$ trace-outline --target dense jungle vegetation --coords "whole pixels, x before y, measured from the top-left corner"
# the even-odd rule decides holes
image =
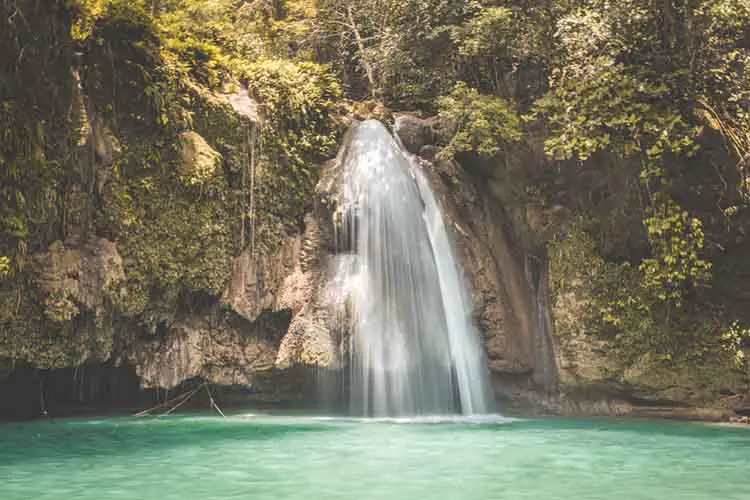
[[[94,352],[110,352],[119,324],[141,323],[156,332],[154,299],[186,288],[219,295],[228,278],[231,258],[251,243],[269,252],[280,237],[300,229],[322,163],[332,156],[350,116],[386,116],[398,110],[439,116],[440,159],[455,158],[476,176],[502,180],[504,203],[524,244],[549,255],[551,289],[555,312],[556,335],[580,334],[607,341],[620,371],[637,363],[721,367],[721,373],[746,374],[750,329],[750,0],[213,0],[0,0],[0,357],[43,367],[75,365]],[[112,273],[104,300],[88,301],[60,285],[56,292],[42,285],[37,261],[56,241],[87,240],[93,235],[114,241],[122,257],[122,273]],[[193,129],[227,160],[185,173],[179,166],[179,145]],[[215,96],[244,85],[259,104],[257,122],[245,123]],[[115,156],[82,147],[86,115],[107,129]],[[247,169],[250,155],[259,162],[254,199],[249,199]],[[103,179],[101,164],[113,164]]]

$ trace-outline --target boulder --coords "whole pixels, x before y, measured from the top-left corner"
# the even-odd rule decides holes
[[[190,185],[201,184],[210,179],[216,172],[220,163],[221,155],[216,151],[206,142],[204,138],[194,131],[185,131],[180,136],[180,146],[179,155],[178,172],[183,179]]]
[[[418,154],[423,147],[434,143],[435,139],[435,132],[433,126],[433,120],[427,119],[422,119],[412,115],[407,114],[403,114],[396,117],[395,122],[394,130],[405,148],[412,154]]]

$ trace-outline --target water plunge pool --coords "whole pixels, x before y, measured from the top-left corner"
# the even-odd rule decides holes
[[[668,498],[684,500],[750,500],[750,430],[717,428],[702,425],[638,421],[541,419],[515,420],[500,418],[346,419],[266,415],[223,419],[211,416],[183,416],[42,421],[0,425],[0,500],[91,499],[221,500],[226,499],[366,499],[619,500],[652,500]]]

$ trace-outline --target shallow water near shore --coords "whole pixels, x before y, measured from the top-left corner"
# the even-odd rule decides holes
[[[299,416],[244,415],[226,419],[208,415],[42,421],[0,425],[0,500],[50,499],[310,499],[521,499],[580,500],[701,499],[750,499],[750,431],[690,424],[644,421],[543,419],[509,419],[498,416],[475,418],[363,419]]]

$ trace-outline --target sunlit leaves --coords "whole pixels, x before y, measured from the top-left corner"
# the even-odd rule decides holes
[[[9,275],[11,271],[11,262],[9,257],[4,255],[0,255],[0,279],[1,279]]]
[[[722,343],[722,347],[732,356],[737,366],[742,367],[750,362],[750,350],[745,346],[750,346],[750,327],[741,324],[737,321],[733,321],[729,326],[721,335],[720,339]]]
[[[596,151],[612,150],[622,157],[628,157],[643,154],[652,159],[658,159],[666,153],[690,153],[694,146],[693,140],[699,129],[689,124],[670,100],[668,88],[631,75],[623,65],[608,66],[602,59],[602,66],[584,77],[566,80],[535,104],[534,113],[546,121],[551,133],[545,144],[546,152],[555,159],[573,159],[586,160]]]
[[[502,7],[490,7],[480,11],[478,15],[453,30],[452,37],[457,45],[459,54],[466,57],[497,54],[498,50],[507,46],[509,42],[508,38],[512,33],[512,17],[509,9]]]
[[[711,263],[702,259],[700,255],[705,243],[701,220],[692,217],[664,193],[654,193],[648,216],[644,221],[647,231],[652,253],[650,257],[643,260],[640,269],[643,274],[644,285],[655,293],[659,300],[681,306],[685,292],[691,288],[709,282],[711,274]]]
[[[451,93],[439,99],[440,117],[450,138],[440,155],[446,158],[452,158],[456,153],[472,151],[482,156],[491,157],[497,154],[505,144],[516,142],[522,138],[519,118],[512,103],[500,97],[482,94],[463,83],[458,83]]]

